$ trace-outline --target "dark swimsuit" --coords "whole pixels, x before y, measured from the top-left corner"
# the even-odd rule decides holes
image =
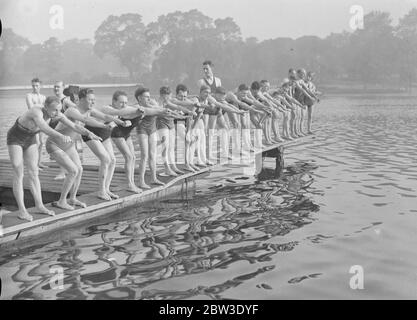
[[[112,138],[124,138],[126,141],[130,136],[131,132],[133,129],[133,128],[138,126],[142,117],[143,116],[139,116],[132,119],[127,119],[121,118],[121,120],[125,121],[129,120],[132,124],[128,127],[124,127],[119,125],[112,130],[111,135]]]
[[[17,145],[21,146],[24,151],[33,144],[37,144],[36,136],[41,130],[32,131],[21,125],[18,121],[20,119],[17,119],[14,125],[8,130],[7,135],[7,145]],[[42,110],[44,120],[47,117],[46,112],[43,108]]]
[[[157,118],[156,125],[158,130],[167,128],[170,130],[174,128],[174,119],[172,118],[162,116],[158,116]],[[165,107],[165,104],[162,106]]]
[[[105,127],[107,128],[94,127],[86,125],[85,124],[85,129],[87,129],[97,136],[101,138],[103,142],[109,138],[110,138],[112,129]],[[89,136],[82,135],[82,140],[85,142],[92,140]]]
[[[216,84],[216,79],[214,75],[213,76],[213,81],[210,85],[206,78],[203,79],[206,84],[206,85],[210,87],[212,93],[216,92],[215,91],[218,87]],[[219,115],[221,107],[216,107],[215,108],[207,110],[207,109],[204,110],[204,114],[213,115]],[[226,111],[222,109],[222,114],[224,115]]]

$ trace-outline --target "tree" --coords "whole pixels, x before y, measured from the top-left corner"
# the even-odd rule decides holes
[[[398,25],[395,30],[395,35],[397,36],[400,49],[399,62],[400,78],[403,82],[407,82],[408,90],[411,90],[412,82],[416,80],[417,70],[416,62],[417,60],[417,9],[413,7],[404,17],[400,19]]]
[[[387,80],[395,71],[397,67],[394,62],[396,61],[397,49],[395,45],[394,29],[391,23],[390,13],[374,11],[364,16],[364,29],[359,29],[354,32],[350,38],[351,54],[349,71],[359,79],[360,79],[365,86],[369,83],[374,83]]]
[[[14,33],[12,29],[8,28],[5,28],[1,36],[0,41],[0,82],[1,84],[5,82],[11,83],[12,79],[16,79],[19,72],[23,72],[22,67],[22,58],[24,51],[31,45],[30,41],[25,38]]]
[[[141,75],[149,70],[150,66],[150,58],[149,60],[150,49],[146,40],[145,31],[145,26],[142,22],[142,17],[138,14],[129,14],[118,16],[110,15],[99,27],[95,33],[95,38],[94,51],[101,59],[106,55],[111,55],[118,58],[121,64],[126,67],[129,72],[132,81],[137,80]]]

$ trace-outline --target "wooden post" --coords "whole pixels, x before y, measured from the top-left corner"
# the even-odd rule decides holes
[[[276,162],[275,175],[276,173],[277,177],[281,176],[282,173],[284,169],[284,148],[285,147],[281,146],[276,149],[278,150],[276,158],[275,157]]]

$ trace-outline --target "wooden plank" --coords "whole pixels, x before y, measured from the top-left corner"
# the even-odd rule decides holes
[[[56,216],[52,217],[33,213],[34,220],[31,222],[22,221],[17,218],[17,211],[4,215],[2,223],[3,225],[3,237],[0,237],[0,243],[6,243],[20,236],[27,237],[55,229],[61,226],[81,221],[95,217],[139,203],[160,198],[164,194],[168,194],[174,190],[173,186],[177,186],[186,181],[191,180],[202,174],[207,173],[214,168],[230,163],[230,160],[225,159],[212,166],[204,168],[197,172],[192,172],[186,173],[177,177],[161,177],[161,180],[167,183],[163,186],[159,186],[145,191],[140,194],[133,194],[121,189],[123,182],[114,184],[118,191],[119,199],[109,201],[105,201],[98,199],[95,193],[97,186],[92,182],[97,180],[87,179],[85,182],[86,186],[85,189],[90,189],[90,191],[79,198],[86,202],[88,207],[70,211],[66,211],[55,208]],[[274,149],[280,146],[289,146],[301,141],[301,139],[270,146],[261,150],[258,150],[251,154],[261,156],[262,152]],[[0,175],[3,184],[3,173],[6,161],[0,160]],[[124,174],[118,174],[119,181],[124,181]],[[59,191],[63,181],[59,181],[53,185],[59,185]],[[146,172],[146,178],[149,179],[149,172]],[[28,212],[33,212],[34,208],[30,208]],[[47,207],[52,207],[48,203]]]

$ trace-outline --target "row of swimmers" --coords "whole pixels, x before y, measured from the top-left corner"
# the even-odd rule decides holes
[[[241,139],[241,147],[249,152],[258,144],[268,145],[297,138],[311,133],[311,123],[307,123],[307,133],[303,129],[304,110],[310,109],[319,100],[317,91],[313,89],[311,79],[307,81],[305,70],[299,69],[294,79],[291,69],[289,76],[278,89],[272,90],[268,81],[254,81],[251,85],[241,84],[236,91],[227,91],[217,83],[216,76],[210,84],[204,77],[198,95],[189,97],[187,88],[184,84],[177,85],[174,97],[168,87],[162,87],[158,99],[152,99],[149,89],[141,86],[134,93],[136,104],[129,105],[127,93],[119,90],[114,92],[111,105],[96,107],[94,90],[89,88],[80,89],[78,94],[72,93],[65,96],[63,82],[58,82],[54,87],[55,95],[43,99],[39,92],[40,82],[37,78],[32,82],[33,92],[27,96],[28,110],[18,118],[7,134],[7,145],[14,174],[13,191],[18,207],[18,217],[31,222],[33,218],[24,206],[23,182],[24,164],[27,170],[30,188],[35,202],[35,212],[54,216],[54,212],[43,205],[39,177],[39,132],[47,136],[45,147],[51,158],[57,162],[65,174],[60,198],[53,205],[66,210],[74,210],[76,206],[87,207],[77,197],[83,171],[82,164],[75,143],[80,137],[99,160],[98,185],[98,198],[108,201],[120,197],[110,189],[116,163],[112,141],[125,158],[126,189],[137,194],[150,187],[145,181],[145,170],[148,163],[151,173],[150,185],[164,185],[157,177],[156,166],[158,136],[162,142],[165,175],[176,176],[187,171],[195,172],[214,163],[212,142],[216,134],[220,139],[220,146],[223,156],[229,152],[229,140]],[[134,181],[135,163],[135,150],[131,134],[134,127],[138,136],[140,151],[139,182],[137,186]],[[185,142],[184,167],[179,169],[175,160],[175,140],[178,134]],[[255,132],[252,142],[251,132]],[[179,125],[174,125],[176,119]]]

